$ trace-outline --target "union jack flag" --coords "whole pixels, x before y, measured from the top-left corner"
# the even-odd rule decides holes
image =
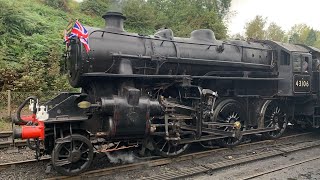
[[[88,41],[88,36],[89,36],[88,32],[81,24],[77,19],[69,35],[65,35],[65,37],[64,39],[68,46],[68,44],[69,40],[74,37],[78,37],[80,41],[84,46],[86,50],[87,54],[90,50],[90,49]]]

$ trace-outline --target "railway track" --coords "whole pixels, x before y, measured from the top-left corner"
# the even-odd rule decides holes
[[[4,132],[0,132],[0,138],[2,139],[6,139],[1,141],[0,142],[0,149],[11,147],[13,146],[16,147],[26,146],[27,145],[27,141],[25,140],[15,140],[13,145],[12,140],[12,131],[2,131]]]
[[[242,178],[240,179],[245,180],[247,180],[259,177],[265,175],[275,172],[285,169],[299,165],[313,161],[318,160],[320,159],[320,156],[316,156],[318,157],[309,158],[311,159],[304,160],[294,163],[288,164],[283,166],[277,167],[279,168],[274,168],[270,170],[259,173],[252,175]]]
[[[7,138],[12,136],[12,131],[4,131],[0,132],[0,138]]]
[[[164,158],[136,163],[123,165],[114,167],[110,167],[96,170],[89,171],[81,174],[77,176],[67,177],[69,176],[65,176],[53,177],[46,180],[65,179],[83,179],[100,177],[106,175],[110,175],[116,173],[123,172],[140,169],[147,167],[152,167],[164,165],[169,164],[173,162],[177,162],[189,160],[204,157],[210,156],[215,153],[223,151],[229,148],[218,148],[220,149],[215,149],[193,153],[180,156],[173,158]],[[172,179],[185,177],[195,175],[199,173],[210,171],[216,169],[234,165],[248,161],[248,160],[243,159],[236,161],[220,162],[216,164],[220,164],[215,166],[213,164],[209,166],[203,166],[195,167],[184,172],[178,173],[180,172],[173,172],[170,174],[162,174],[158,176],[154,176],[146,179]],[[320,145],[320,140],[314,145],[306,145],[301,147],[297,147],[290,149],[286,149],[284,148],[278,151],[272,152],[274,153],[260,155],[256,157],[254,156],[251,157],[251,161],[268,157],[280,155],[291,152],[313,147]],[[262,144],[275,142],[279,140],[289,139],[294,137],[303,136],[311,134],[311,132],[306,133],[296,134],[292,135],[283,137],[277,140],[268,140],[245,144],[240,145],[237,147],[242,147]]]
[[[40,161],[48,161],[51,159],[49,158],[43,158],[39,160],[35,159],[20,161],[5,163],[0,164],[0,171],[11,167],[13,166],[26,164],[31,163],[37,162]]]
[[[303,143],[302,144],[290,146],[272,150],[267,152],[252,155],[229,160],[222,161],[210,164],[206,164],[197,166],[196,167],[188,168],[172,172],[157,175],[146,178],[141,178],[144,180],[167,180],[183,178],[190,177],[197,175],[201,173],[211,172],[212,173],[213,171],[237,165],[251,162],[264,159],[273,157],[283,155],[297,151],[306,149],[318,146],[320,146],[320,140],[315,141]],[[291,167],[300,164],[308,162],[313,160],[320,159],[320,157],[316,157],[296,163],[268,171],[267,172],[255,175],[245,178],[246,179],[250,179],[269,173],[277,171],[282,169]]]
[[[15,140],[14,144],[13,145],[12,141],[6,141],[0,142],[0,149],[11,147],[13,146],[16,147],[26,146],[27,144],[26,140]]]

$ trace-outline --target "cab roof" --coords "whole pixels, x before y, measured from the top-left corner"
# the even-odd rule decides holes
[[[294,44],[284,43],[275,41],[267,40],[263,40],[265,41],[261,41],[267,44],[270,44],[272,46],[277,46],[290,52],[298,52],[309,53],[310,51],[310,49],[306,47],[310,47],[305,45]],[[320,53],[320,50],[319,51]]]

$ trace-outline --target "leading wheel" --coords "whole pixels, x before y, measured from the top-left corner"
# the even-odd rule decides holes
[[[287,118],[286,109],[283,102],[277,101],[273,101],[269,100],[265,102],[262,108],[262,112],[264,120],[264,127],[267,128],[273,128],[277,129],[275,131],[271,131],[263,134],[266,138],[273,139],[279,138],[285,131],[287,126],[288,121]]]
[[[77,134],[72,134],[74,135],[68,136],[60,141],[61,142],[56,143],[55,147],[52,153],[52,164],[56,171],[64,175],[73,176],[71,175],[76,175],[84,171],[90,166],[93,159],[93,147],[90,141],[85,136]]]
[[[244,130],[244,126],[245,114],[246,114],[242,107],[241,103],[235,100],[231,99],[226,99],[218,104],[214,111],[213,118],[214,116],[215,121],[223,123],[233,123],[237,122],[241,124],[241,126],[240,131]],[[218,141],[221,146],[226,147],[232,147],[237,145],[241,143],[243,137],[240,132],[236,137],[229,137],[221,139]],[[224,130],[225,131],[233,131],[233,127],[221,127],[220,129]]]

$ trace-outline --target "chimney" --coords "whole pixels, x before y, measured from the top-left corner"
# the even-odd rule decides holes
[[[126,18],[121,12],[111,11],[109,11],[104,15],[101,17],[105,19],[106,26],[106,30],[109,31],[124,32],[124,31],[123,23]]]

